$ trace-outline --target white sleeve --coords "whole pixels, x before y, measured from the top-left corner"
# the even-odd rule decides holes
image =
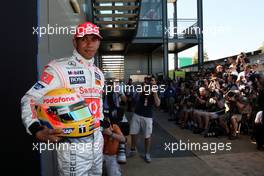
[[[27,132],[32,135],[34,131],[35,133],[36,127],[40,126],[39,120],[38,119],[36,115],[35,106],[36,101],[38,100],[49,91],[53,89],[61,87],[61,82],[59,77],[55,70],[51,67],[46,67],[43,72],[41,78],[32,88],[28,90],[21,100],[21,111],[22,119],[23,123],[26,128]]]
[[[262,123],[262,115],[263,111],[260,111],[256,114],[255,123],[258,124]]]

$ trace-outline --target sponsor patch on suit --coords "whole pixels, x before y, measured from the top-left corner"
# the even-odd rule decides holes
[[[95,72],[95,84],[101,86],[101,77],[99,73]]]
[[[49,85],[50,83],[53,79],[54,78],[53,75],[49,74],[49,73],[44,71],[41,77],[41,81]]]
[[[95,72],[95,79],[100,80],[101,80],[101,77],[99,73]]]
[[[84,71],[82,70],[69,70],[68,73],[70,75],[83,75],[84,73]]]
[[[101,86],[101,81],[96,79],[95,82],[95,84]]]
[[[45,88],[45,86],[37,82],[34,86],[34,89],[39,90]]]
[[[86,83],[85,76],[70,76],[69,78],[70,84],[82,84]]]

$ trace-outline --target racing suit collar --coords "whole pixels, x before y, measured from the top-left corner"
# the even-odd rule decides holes
[[[83,64],[85,64],[89,66],[92,66],[94,63],[94,57],[90,59],[86,59],[82,56],[80,55],[76,49],[75,50],[74,48],[73,55],[77,61]]]

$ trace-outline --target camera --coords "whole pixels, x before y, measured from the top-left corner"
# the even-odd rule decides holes
[[[205,82],[204,80],[199,80],[198,83],[199,88],[200,87],[204,86]]]
[[[104,129],[106,129],[110,127],[110,122],[108,120],[104,119],[103,121],[100,121],[100,126]]]
[[[248,80],[254,82],[255,82],[255,81],[258,76],[257,74],[251,73],[250,73],[248,77]]]
[[[233,92],[228,92],[227,95],[230,99],[231,98],[235,96],[235,93]]]
[[[119,145],[117,157],[117,162],[120,164],[126,164],[127,160],[126,159],[126,143],[124,142],[120,142]]]
[[[235,99],[239,98],[239,93],[241,93],[237,90],[231,90],[226,93],[226,97],[231,98],[235,98]]]
[[[223,78],[226,79],[227,79],[227,77],[231,74],[227,73],[223,73]]]
[[[242,93],[243,96],[249,96],[251,92],[251,88],[247,85],[241,85],[239,88]]]

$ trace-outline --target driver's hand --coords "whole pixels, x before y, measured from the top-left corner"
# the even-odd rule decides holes
[[[48,142],[48,141],[56,143],[54,142],[56,142],[60,141],[62,138],[56,135],[62,134],[62,130],[60,129],[50,129],[45,126],[44,127],[44,128],[36,133],[35,136],[37,140],[44,142]]]

